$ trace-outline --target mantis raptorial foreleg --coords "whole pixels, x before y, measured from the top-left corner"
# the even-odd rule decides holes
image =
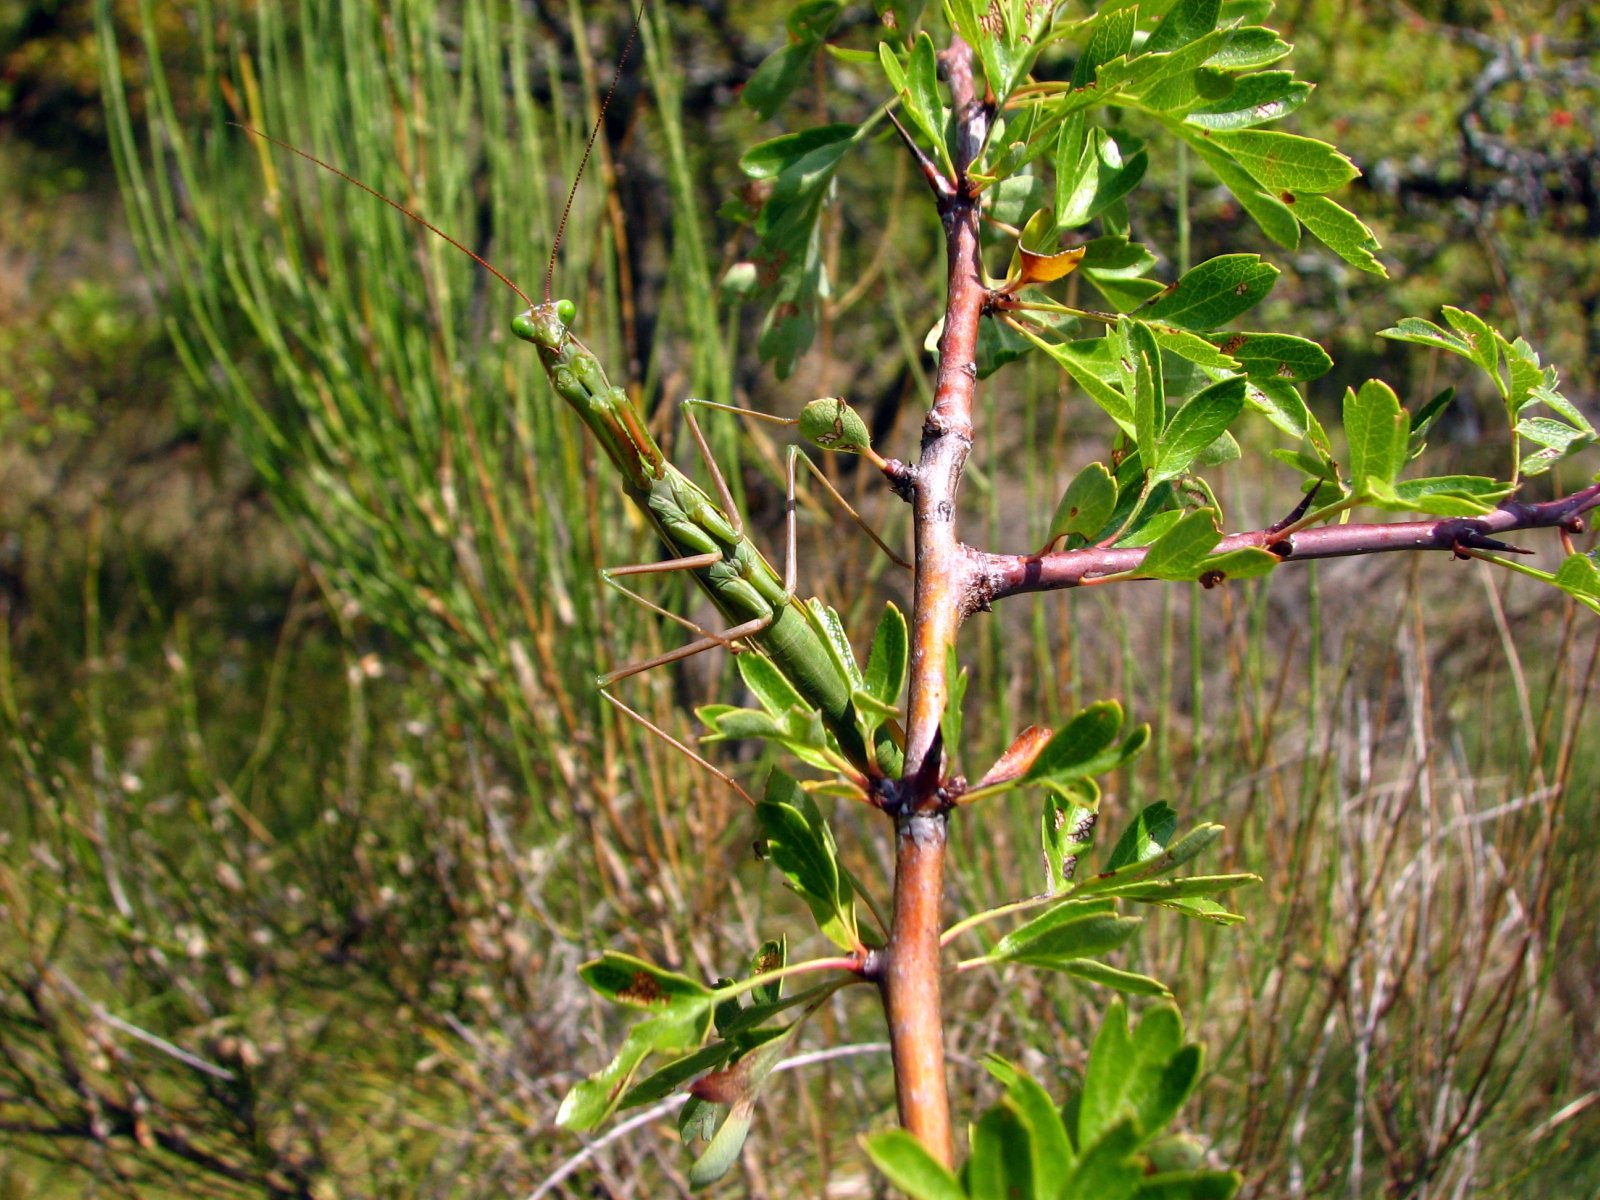
[[[911,564],[889,546],[877,532],[857,511],[801,447],[792,445],[788,447],[789,469],[789,510],[792,516],[795,503],[794,462],[797,457],[858,527],[862,529],[880,550],[899,567],[910,570]],[[802,423],[802,418],[788,418],[727,404],[691,398],[681,402],[686,418],[701,450],[703,459],[711,469],[721,497],[731,510],[732,501],[723,479],[711,458],[709,450],[692,412],[695,406],[731,413],[744,418],[792,428]],[[853,445],[836,447],[842,452],[869,453],[862,446]],[[881,468],[885,462],[874,454],[869,459]],[[809,409],[829,401],[815,401]]]

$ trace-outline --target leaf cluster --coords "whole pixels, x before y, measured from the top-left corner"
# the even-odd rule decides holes
[[[971,1126],[969,1158],[957,1174],[940,1165],[912,1135],[897,1129],[864,1139],[869,1155],[892,1183],[917,1200],[1196,1200],[1229,1200],[1241,1186],[1238,1174],[1203,1168],[1194,1142],[1165,1132],[1199,1081],[1204,1056],[1200,1045],[1184,1041],[1181,1017],[1170,1004],[1153,1007],[1132,1027],[1121,1000],[1110,1003],[1081,1080],[1059,1108],[1040,1083],[1011,1062],[992,1056],[985,1065],[1004,1090],[1001,1098]]]

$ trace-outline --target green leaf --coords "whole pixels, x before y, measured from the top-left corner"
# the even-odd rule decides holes
[[[1214,509],[1202,508],[1185,513],[1175,525],[1152,544],[1145,557],[1135,570],[1140,577],[1179,581],[1197,579],[1206,558],[1222,537],[1216,527]]]
[[[1592,554],[1576,553],[1565,558],[1553,577],[1556,586],[1574,597],[1600,600],[1600,567]]]
[[[1079,914],[1060,911],[1068,908],[1070,901],[1001,939],[990,958],[1041,967],[1056,967],[1068,960],[1100,957],[1121,946],[1142,926],[1143,918],[1121,916],[1110,912]]]
[[[1122,833],[1108,860],[1108,870],[1116,871],[1125,866],[1142,863],[1162,853],[1176,827],[1176,814],[1166,802],[1158,801],[1142,810]]]
[[[1167,12],[1144,43],[1145,53],[1155,53],[1173,50],[1192,42],[1216,28],[1221,7],[1220,0],[1179,0]]]
[[[1267,191],[1277,193],[1288,203],[1282,192],[1294,193],[1297,201],[1302,195],[1327,193],[1340,187],[1361,174],[1352,162],[1328,143],[1279,131],[1252,129],[1214,132],[1213,142],[1224,149]]]
[[[1056,157],[1055,226],[1058,230],[1073,229],[1086,224],[1129,193],[1142,180],[1148,165],[1148,156],[1141,148],[1125,155],[1118,143],[1105,129],[1087,125],[1081,115],[1064,123],[1060,132]]]
[[[905,96],[908,112],[926,139],[935,159],[949,172],[951,166],[948,147],[945,142],[946,113],[938,89],[936,49],[926,31],[919,34],[911,53],[906,72],[907,89]]]
[[[1125,994],[1149,996],[1170,997],[1172,992],[1160,981],[1150,976],[1112,966],[1098,960],[1085,958],[1065,961],[1053,964],[1053,969],[1095,985],[1106,987]]]
[[[594,991],[615,1003],[657,1012],[688,1012],[710,1002],[713,990],[693,978],[666,970],[639,958],[608,950],[600,957],[579,967],[579,976]]]
[[[1236,78],[1233,87],[1225,97],[1204,102],[1189,110],[1184,119],[1187,123],[1211,130],[1231,130],[1242,129],[1280,119],[1301,107],[1313,89],[1309,83],[1295,80],[1291,71],[1260,72]]]
[[[1165,394],[1159,350],[1149,327],[1142,322],[1125,316],[1119,319],[1115,332],[1120,348],[1121,386],[1132,408],[1135,443],[1145,464],[1154,462],[1165,413]]]
[[[1249,70],[1269,65],[1288,55],[1293,47],[1281,39],[1274,30],[1259,26],[1248,26],[1234,31],[1227,44],[1208,59],[1208,65],[1229,70]]]
[[[960,667],[956,645],[947,646],[945,666],[946,704],[940,719],[940,726],[946,754],[953,760],[960,748],[963,720],[963,705],[969,679],[967,669]]]
[[[664,1012],[636,1023],[611,1063],[572,1088],[564,1098],[556,1116],[557,1124],[563,1128],[581,1132],[594,1128],[614,1110],[642,1061],[652,1052],[676,1052],[698,1046],[710,1031],[713,1003],[711,993],[702,997],[680,999]]]
[[[754,1106],[752,1101],[741,1101],[734,1104],[704,1149],[692,1164],[688,1174],[689,1183],[694,1190],[704,1187],[721,1178],[735,1163],[747,1137],[753,1120]]]
[[[1299,391],[1289,381],[1272,378],[1257,377],[1250,380],[1246,389],[1246,402],[1252,409],[1263,414],[1273,425],[1294,439],[1307,438],[1313,419]]]
[[[1197,577],[1202,583],[1213,585],[1229,580],[1242,580],[1266,576],[1285,561],[1270,551],[1256,547],[1245,547],[1236,550],[1208,556],[1202,563]]]
[[[1379,506],[1392,511],[1414,511],[1446,516],[1476,516],[1492,511],[1497,503],[1512,492],[1512,485],[1489,477],[1456,475],[1424,478],[1404,481],[1394,487],[1392,497],[1379,502]]]
[[[1174,479],[1186,472],[1203,451],[1225,432],[1243,409],[1246,384],[1242,377],[1235,376],[1218,382],[1198,393],[1173,414],[1161,437],[1152,474],[1154,482]]]
[[[1101,375],[1102,366],[1097,356],[1110,338],[1100,338],[1071,343],[1049,343],[1028,332],[1023,335],[1054,359],[1093,400],[1130,436],[1133,432],[1133,408],[1127,397]]]
[[[722,1065],[740,1050],[739,1045],[732,1041],[718,1041],[667,1064],[651,1074],[627,1091],[618,1104],[618,1109],[627,1109],[653,1103],[673,1093],[683,1084]]]
[[[1233,873],[1215,876],[1191,876],[1174,880],[1153,880],[1134,882],[1106,889],[1100,894],[1151,902],[1213,895],[1262,882],[1260,876],[1247,873]]]
[[[1089,39],[1075,66],[1071,85],[1076,89],[1081,89],[1096,81],[1097,71],[1101,66],[1125,55],[1131,50],[1137,25],[1137,8],[1130,7],[1117,10],[1102,10],[1089,25]]]
[[[1447,331],[1430,321],[1417,317],[1407,317],[1400,320],[1395,326],[1379,331],[1378,336],[1400,341],[1440,348],[1469,359],[1473,357],[1473,348],[1467,340],[1458,334]]]
[[[895,705],[902,690],[908,656],[908,637],[906,617],[891,601],[886,604],[873,638],[863,682],[866,690],[886,705]]]
[[[874,1164],[892,1185],[916,1200],[966,1200],[966,1195],[954,1175],[934,1158],[913,1135],[902,1129],[897,1128],[863,1139],[863,1144]]]
[[[1156,854],[1141,861],[1127,863],[1098,874],[1080,883],[1074,894],[1075,898],[1101,894],[1122,884],[1168,874],[1195,858],[1221,836],[1224,827],[1213,824],[1202,824]]]
[[[1009,1104],[1002,1103],[987,1110],[971,1129],[970,1154],[964,1171],[968,1194],[974,1200],[1004,1200],[1034,1194],[1036,1183],[1029,1131],[1018,1112]],[[1039,1185],[1048,1185],[1057,1177],[1053,1171],[1037,1180]]]
[[[774,717],[781,717],[794,710],[809,707],[791,683],[765,655],[756,653],[736,655],[735,663],[744,682],[756,696],[767,713]]]
[[[1374,254],[1381,247],[1372,231],[1351,212],[1322,195],[1297,194],[1292,210],[1297,219],[1315,236],[1347,262],[1365,272],[1388,278],[1387,270]]]
[[[1461,337],[1469,348],[1468,356],[1485,371],[1493,375],[1496,371],[1500,356],[1499,341],[1495,332],[1480,318],[1470,312],[1449,306],[1443,306],[1442,310],[1448,323]],[[1537,375],[1537,357],[1534,361],[1534,374]]]
[[[775,770],[770,775],[766,792],[755,811],[773,862],[807,903],[823,934],[844,950],[860,949],[861,945],[854,909],[853,889],[838,867],[836,847],[832,833],[812,798],[788,774]]]
[[[1333,360],[1317,342],[1286,334],[1240,332],[1213,335],[1212,340],[1220,350],[1238,360],[1247,376],[1264,377],[1292,382],[1304,382],[1318,378],[1332,368]]]
[[[843,7],[837,0],[813,0],[795,7],[788,16],[787,25],[793,40],[767,57],[750,77],[741,93],[741,100],[764,120],[771,118],[782,103],[808,76],[810,67]]]
[[[1062,495],[1050,524],[1048,540],[1053,543],[1064,536],[1078,535],[1086,539],[1093,537],[1108,521],[1115,507],[1117,491],[1111,474],[1103,463],[1095,462],[1086,466],[1075,476]]]
[[[1141,315],[1152,321],[1163,321],[1203,333],[1217,328],[1253,307],[1270,291],[1278,274],[1277,269],[1251,254],[1235,254],[1213,258],[1189,271],[1144,309]]]
[[[1055,733],[1037,755],[1021,780],[1021,784],[1061,784],[1102,773],[1118,766],[1125,760],[1122,747],[1112,748],[1125,722],[1122,710],[1117,701],[1101,701],[1083,708],[1064,726]]]
[[[1242,1184],[1242,1176],[1235,1172],[1193,1170],[1144,1176],[1140,1181],[1135,1196],[1137,1200],[1232,1200]]]
[[[1162,350],[1209,370],[1234,371],[1240,369],[1240,363],[1221,350],[1215,343],[1218,339],[1208,340],[1200,335],[1173,326],[1152,324],[1150,328],[1157,343]]]
[[[1213,144],[1205,132],[1180,124],[1174,124],[1174,132],[1190,145],[1268,237],[1277,244],[1289,249],[1297,248],[1300,238],[1300,224],[1292,210],[1282,200],[1263,191],[1239,164],[1221,148]]]
[[[803,163],[814,153],[836,151],[841,153],[856,136],[857,127],[849,124],[831,124],[782,135],[752,147],[739,158],[740,169],[750,178],[758,180],[775,178]]]
[[[1075,1165],[1076,1153],[1059,1109],[1042,1086],[1021,1069],[995,1055],[988,1055],[983,1063],[991,1074],[1004,1085],[1008,1102],[1027,1130],[1031,1160],[1031,1178],[1036,1181],[1052,1181],[1051,1187],[1036,1190],[1037,1195],[1048,1197],[1055,1194],[1054,1181],[1061,1179]]]
[[[1369,380],[1357,391],[1347,389],[1343,409],[1343,420],[1349,445],[1351,486],[1355,492],[1380,497],[1388,496],[1399,471],[1406,461],[1408,451],[1409,419],[1392,390],[1383,381]]]
[[[815,625],[832,654],[836,665],[844,678],[848,680],[853,688],[863,688],[864,681],[851,644],[837,611],[817,598],[813,597],[806,603]]]
[[[1098,817],[1100,789],[1092,779],[1084,779],[1065,786],[1053,786],[1047,794],[1041,820],[1041,843],[1046,865],[1046,893],[1051,894],[1063,892],[1070,885],[1080,858],[1093,845],[1092,836]]]

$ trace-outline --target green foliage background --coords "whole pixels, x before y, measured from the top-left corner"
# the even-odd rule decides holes
[[[3,813],[0,877],[0,1189],[15,1195],[525,1195],[576,1147],[552,1129],[558,1096],[615,1041],[574,980],[573,967],[604,941],[711,978],[743,962],[784,898],[749,852],[750,818],[671,751],[613,720],[589,686],[595,672],[675,643],[676,633],[595,588],[590,564],[637,559],[644,541],[504,330],[516,299],[378,203],[223,124],[243,118],[323,155],[484,248],[530,292],[627,13],[466,4],[320,28],[315,6],[106,6],[97,44],[86,5],[0,6],[0,344]],[[1584,865],[1600,771],[1591,737],[1596,631],[1543,594],[1434,561],[1362,564],[1210,592],[1029,600],[975,626],[968,731],[991,757],[1008,730],[1111,694],[1157,725],[1156,749],[1112,798],[1129,809],[1166,795],[1234,832],[1232,868],[1266,875],[1244,935],[1154,928],[1130,957],[1173,979],[1211,1072],[1188,1116],[1198,1143],[1243,1170],[1255,1194],[1583,1194],[1597,1186],[1596,882]],[[1323,341],[1339,365],[1312,395],[1331,407],[1345,384],[1381,373],[1413,404],[1454,380],[1449,361],[1371,337],[1401,316],[1456,302],[1534,341],[1592,413],[1600,345],[1594,21],[1586,10],[1304,2],[1277,14],[1316,93],[1295,127],[1336,141],[1367,173],[1349,201],[1381,235],[1396,283],[1385,289],[1308,245],[1284,262],[1192,162],[1137,220],[1171,230],[1174,256],[1258,250],[1287,268],[1271,302],[1276,326]],[[915,172],[887,141],[841,182],[826,249],[839,286],[815,351],[781,387],[755,363],[755,317],[716,292],[747,248],[733,219],[739,151],[771,132],[736,92],[780,34],[782,5],[671,5],[653,12],[581,192],[556,279],[579,303],[585,339],[647,398],[664,430],[685,394],[790,412],[815,395],[848,393],[890,444],[911,440],[930,378],[921,345],[942,284]],[[992,388],[966,525],[1006,547],[1039,542],[1062,481],[1105,448],[1073,437],[1088,410],[1045,371]],[[867,1171],[853,1134],[893,1112],[886,1073],[869,1057],[774,1088],[742,1187],[846,1185]],[[1079,1068],[1102,998],[1021,978],[958,985],[949,1002],[957,1060],[1035,1045],[1050,1074]],[[997,811],[959,824],[954,902],[992,905],[1038,874],[1033,813]],[[121,74],[144,167],[144,284],[117,201],[92,89],[116,62]],[[869,554],[818,521],[804,579],[864,632],[891,588]],[[677,1168],[647,1131],[611,1146],[568,1185],[658,1195]],[[727,678],[704,659],[627,693],[663,725]],[[777,516],[776,458],[740,430],[716,432],[755,513]],[[1233,510],[1269,522],[1287,507],[1291,476],[1229,478]],[[1464,470],[1483,454],[1495,398],[1469,395],[1452,433]],[[875,1014],[858,1003],[825,1014],[837,1042],[872,1040]],[[882,829],[843,813],[840,832],[863,862],[885,855]],[[1495,62],[1512,77],[1474,100]],[[993,1095],[975,1070],[955,1094]]]

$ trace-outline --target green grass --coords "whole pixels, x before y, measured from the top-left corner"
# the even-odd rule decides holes
[[[114,122],[132,226],[184,363],[164,362],[151,320],[118,314],[112,358],[39,349],[115,449],[76,459],[70,421],[7,464],[55,464],[71,485],[34,505],[27,529],[27,604],[14,606],[0,693],[5,846],[0,855],[0,1190],[21,1196],[526,1195],[578,1145],[550,1124],[561,1093],[614,1047],[618,1029],[577,984],[574,967],[607,944],[709,976],[733,971],[763,935],[798,927],[798,905],[749,850],[755,827],[728,793],[597,703],[593,674],[676,642],[678,633],[598,588],[593,568],[648,553],[648,534],[622,507],[504,327],[519,303],[454,253],[368,197],[222,123],[242,118],[324,155],[480,246],[526,288],[538,289],[556,210],[575,167],[616,24],[576,52],[509,6],[399,6],[394,22],[207,9],[166,80],[151,66],[136,125]],[[1214,869],[1261,872],[1240,931],[1152,920],[1128,962],[1172,981],[1213,1072],[1189,1124],[1250,1180],[1251,1194],[1580,1194],[1592,1189],[1597,1105],[1552,1121],[1592,1092],[1595,888],[1582,837],[1600,790],[1600,751],[1579,733],[1593,714],[1595,628],[1539,592],[1442,559],[1334,565],[1219,591],[1139,587],[1019,600],[977,620],[961,642],[974,671],[961,769],[976,777],[1020,726],[1111,695],[1158,728],[1159,744],[1108,790],[1106,824],[1158,797],[1230,829]],[[847,180],[830,252],[838,279],[877,281],[835,311],[822,349],[780,390],[753,366],[747,315],[717,301],[716,275],[741,247],[710,215],[737,180],[733,157],[760,133],[747,114],[672,82],[708,30],[679,10],[649,32],[614,158],[590,167],[557,268],[557,289],[578,299],[584,338],[675,427],[674,398],[692,394],[778,408],[846,389],[892,428],[883,441],[909,455],[928,377],[919,348],[939,284],[926,215],[883,217],[882,190],[919,198],[892,148]],[[1069,469],[1105,452],[1055,375],[1032,369],[992,386],[963,528],[1011,550],[1034,543]],[[782,1078],[749,1145],[748,1177],[722,1191],[867,1186],[855,1132],[893,1119],[885,1060],[869,1056]],[[959,1121],[986,1086],[978,1058],[1037,1046],[1041,1078],[1077,1069],[1103,997],[1055,978],[1019,972],[955,982],[947,1002]],[[225,512],[249,499],[256,522],[194,521],[171,496],[144,522],[130,475],[106,467],[139,445],[116,411],[157,429],[200,430]],[[967,909],[1013,896],[1038,881],[1037,814],[1017,800],[957,820],[951,903]],[[808,523],[803,575],[860,629],[903,584],[826,519]],[[570,1182],[623,1195],[667,1195],[683,1165],[664,1125],[615,1142]],[[726,664],[705,659],[625,684],[627,699],[678,731],[690,703],[727,694]],[[771,455],[730,425],[714,434],[755,515],[777,517]],[[823,1014],[817,1030],[841,1045],[882,1040],[878,1010],[864,988]],[[1238,523],[1280,516],[1288,475],[1223,477]],[[836,821],[852,870],[881,879],[889,838],[867,812]],[[93,323],[131,281],[107,269],[68,324]],[[145,355],[165,392],[137,409],[118,365]],[[233,1076],[200,1073],[126,1027],[164,1038]],[[847,490],[873,496],[866,474],[833,463]],[[1196,239],[1248,237],[1208,217]],[[1439,1154],[1459,1111],[1466,1144]]]

